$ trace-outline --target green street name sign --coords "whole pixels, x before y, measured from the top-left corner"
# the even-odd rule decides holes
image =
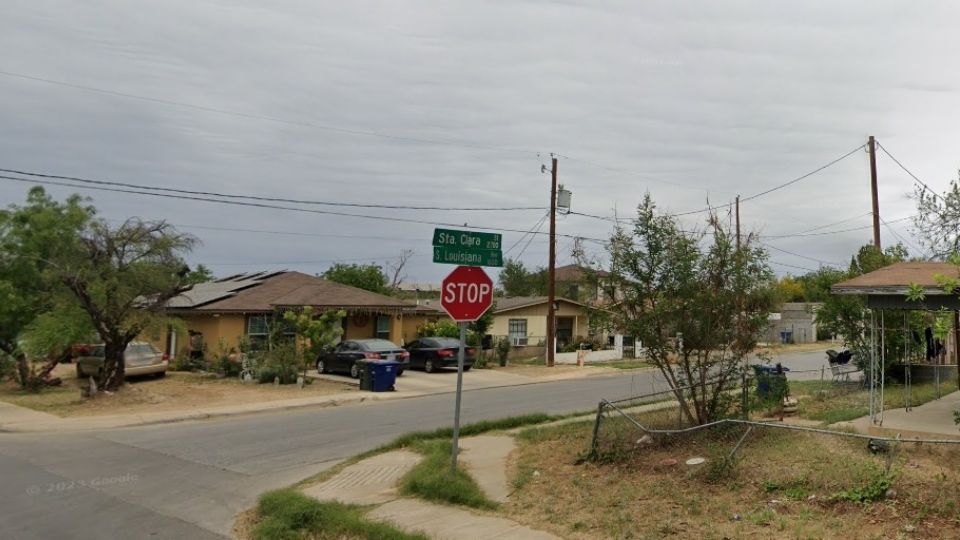
[[[494,233],[484,233],[478,232],[437,228],[434,232],[433,241],[433,246],[437,246],[457,248],[463,248],[475,250],[501,250],[502,235]]]
[[[433,262],[436,263],[470,266],[502,267],[503,263],[502,252],[498,249],[471,249],[460,247],[434,246],[433,250],[434,252]]]

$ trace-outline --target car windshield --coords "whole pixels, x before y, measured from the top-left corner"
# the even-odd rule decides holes
[[[159,352],[153,345],[149,344],[132,344],[127,347],[127,352],[134,354],[143,354],[147,355],[152,354],[158,354]]]
[[[374,340],[363,340],[358,342],[365,350],[374,351],[379,351],[396,349],[400,348],[395,344],[386,340],[372,339]]]

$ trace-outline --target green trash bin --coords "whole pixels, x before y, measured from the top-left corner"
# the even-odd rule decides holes
[[[373,377],[372,368],[369,362],[365,360],[357,360],[356,364],[359,372],[360,390],[373,391]]]

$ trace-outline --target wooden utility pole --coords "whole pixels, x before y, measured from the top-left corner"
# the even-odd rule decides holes
[[[735,213],[736,235],[736,246],[738,253],[741,247],[741,237],[740,214],[740,197],[741,196],[737,195],[735,201]]]
[[[548,297],[548,306],[546,352],[546,363],[548,367],[553,367],[555,363],[556,325],[555,291],[556,241],[557,182],[557,174],[558,160],[554,156],[552,160],[551,177],[552,177],[550,211],[549,248],[548,275],[547,293]]]
[[[868,148],[870,165],[871,181],[872,205],[874,244],[877,249],[881,251],[880,230],[880,219],[878,197],[877,172],[876,163],[876,155],[875,140],[873,136],[869,136],[868,143]]]

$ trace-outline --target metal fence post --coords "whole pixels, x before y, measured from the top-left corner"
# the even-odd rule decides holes
[[[597,415],[596,415],[592,438],[590,456],[593,460],[598,457],[598,446],[599,442],[598,440],[601,420],[605,405],[605,401],[600,401],[598,405]]]

